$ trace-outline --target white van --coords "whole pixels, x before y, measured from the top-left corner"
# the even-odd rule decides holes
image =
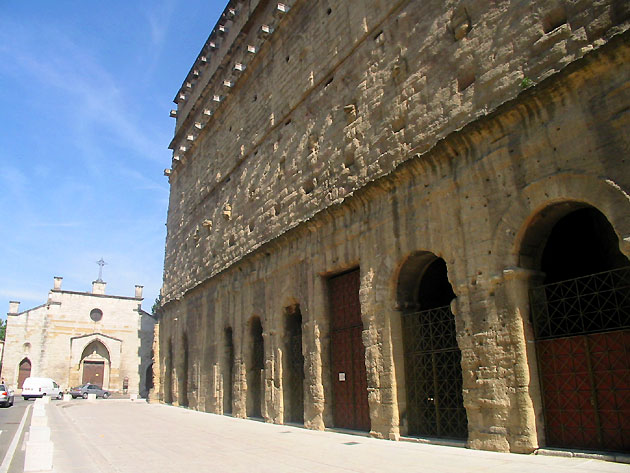
[[[22,396],[25,401],[31,398],[40,398],[46,395],[60,399],[63,397],[63,393],[58,384],[52,378],[34,377],[29,377],[24,380],[22,390]]]

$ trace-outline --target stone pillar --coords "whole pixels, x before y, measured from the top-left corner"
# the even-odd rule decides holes
[[[400,439],[398,407],[396,396],[396,386],[390,324],[386,316],[385,302],[389,299],[387,287],[383,287],[378,284],[379,278],[365,255],[361,269],[361,283],[359,294],[364,329],[362,338],[365,348],[365,362],[367,373],[368,396],[371,424],[370,434],[374,437],[395,440]]]
[[[305,384],[304,401],[304,427],[314,430],[325,430],[325,414],[326,400],[323,376],[323,366],[325,354],[323,353],[321,324],[326,320],[327,314],[326,284],[323,278],[313,275],[309,285],[310,289],[307,303],[300,307],[303,319],[302,327],[303,331],[303,347]]]
[[[544,443],[544,437],[541,394],[536,355],[535,340],[530,320],[529,288],[541,281],[542,277],[541,273],[521,268],[508,268],[503,271],[503,284],[506,305],[505,310],[505,320],[514,351],[514,375],[516,382],[509,413],[510,417],[508,425],[508,439],[511,451],[519,453],[530,453]]]
[[[157,322],[154,326],[154,332],[152,349],[153,353],[153,363],[152,367],[153,377],[153,385],[148,394],[148,399],[150,403],[157,403],[161,400],[163,400],[162,385],[161,372],[162,374],[160,359],[160,347],[159,330],[160,326]]]
[[[241,358],[236,358],[234,364],[234,375],[233,398],[233,416],[239,418],[247,418],[247,406],[246,402],[247,388],[247,370],[246,365]]]

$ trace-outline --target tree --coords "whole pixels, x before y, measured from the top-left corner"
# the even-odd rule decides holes
[[[6,328],[6,321],[2,319],[0,319],[0,340],[5,340]]]
[[[151,309],[152,314],[157,315],[161,305],[161,295],[159,295],[155,300],[155,301]]]

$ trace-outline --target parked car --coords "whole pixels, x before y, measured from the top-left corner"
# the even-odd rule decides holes
[[[14,390],[10,389],[8,385],[4,384],[0,384],[0,405],[4,407],[11,407],[14,403]]]
[[[47,395],[58,399],[62,399],[63,393],[59,385],[51,378],[37,377],[29,377],[24,380],[22,387],[22,396],[25,401],[31,398],[40,398]]]
[[[99,397],[106,399],[110,396],[110,392],[99,387],[99,386],[89,383],[76,387],[72,388],[69,393],[73,398],[82,397],[87,400],[88,394],[94,394]]]

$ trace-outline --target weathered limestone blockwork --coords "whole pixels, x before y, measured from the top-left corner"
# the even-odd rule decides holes
[[[630,256],[630,174],[625,161],[630,145],[626,131],[630,123],[629,11],[623,2],[506,2],[332,1],[294,1],[288,13],[274,14],[275,2],[257,4],[247,11],[230,1],[243,31],[208,61],[222,65],[195,83],[195,104],[178,105],[167,238],[160,337],[161,399],[198,409],[282,423],[294,414],[289,394],[303,375],[303,422],[310,429],[356,425],[342,416],[345,376],[354,384],[356,372],[335,370],[333,365],[355,343],[350,339],[340,345],[330,305],[359,303],[366,389],[357,395],[367,397],[371,435],[396,440],[402,435],[424,435],[417,413],[405,322],[413,311],[424,308],[421,282],[436,261],[444,261],[454,298],[449,304],[454,326],[460,378],[465,437],[471,448],[528,453],[547,443],[546,431],[555,427],[545,418],[529,299],[531,286],[542,282],[543,249],[555,224],[578,209],[596,208],[612,226],[622,255]],[[301,315],[303,374],[287,369],[294,354],[288,343],[287,312]],[[359,293],[342,302],[330,300],[332,276],[359,268]],[[218,106],[212,101],[235,61],[247,65]],[[209,109],[213,111],[184,153],[180,148],[196,121]],[[446,420],[432,436],[451,437]],[[260,25],[273,25],[273,34],[260,36]],[[602,448],[624,449],[610,442]]]

